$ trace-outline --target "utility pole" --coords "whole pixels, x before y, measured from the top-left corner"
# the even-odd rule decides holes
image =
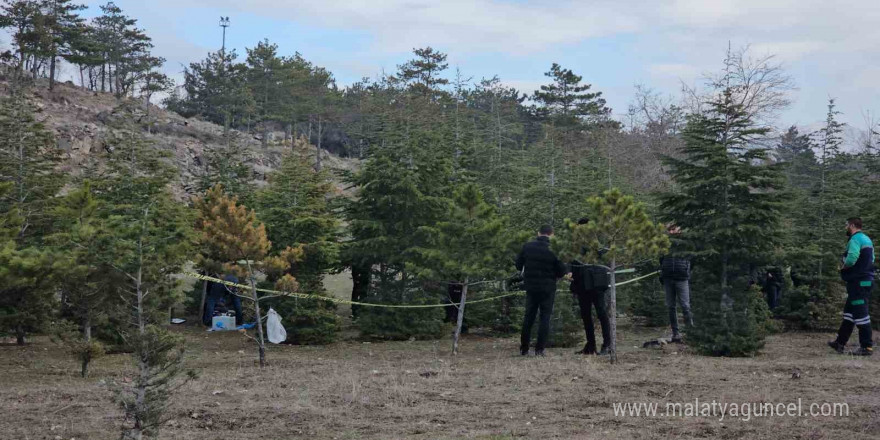
[[[226,32],[226,28],[230,26],[230,20],[228,16],[226,17],[221,16],[220,19],[220,25],[223,29],[223,35],[221,52],[225,54],[225,44]]]

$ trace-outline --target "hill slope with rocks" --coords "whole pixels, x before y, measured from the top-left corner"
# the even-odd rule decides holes
[[[155,105],[145,105],[143,100],[128,98],[119,99],[108,93],[95,93],[69,83],[58,83],[51,93],[45,83],[38,83],[32,91],[38,119],[54,132],[58,145],[64,152],[64,169],[75,176],[90,157],[112,149],[110,141],[124,130],[138,130],[148,142],[157,149],[168,152],[179,173],[172,189],[177,196],[183,198],[195,194],[197,178],[205,172],[207,152],[214,148],[223,147],[227,141],[221,126],[195,118],[185,118]],[[268,174],[278,166],[284,153],[292,150],[315,161],[316,149],[303,139],[281,141],[284,133],[270,133],[270,140],[265,147],[257,135],[231,129],[228,142],[236,142],[243,154],[241,160],[253,170],[252,181],[258,185],[264,184]],[[322,151],[322,165],[332,170],[356,170],[359,160],[338,157],[326,151]],[[5,93],[9,84],[0,83]],[[338,191],[342,191],[342,184],[337,182]]]

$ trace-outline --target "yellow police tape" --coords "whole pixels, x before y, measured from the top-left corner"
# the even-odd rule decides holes
[[[318,295],[293,292],[280,291],[260,288],[256,288],[257,291],[270,294],[305,299],[313,299],[327,301],[339,304],[355,305],[369,307],[392,308],[428,308],[447,307],[451,305],[447,303],[443,304],[417,304],[413,305],[395,304],[382,304],[359,302]],[[190,272],[186,272],[186,276],[204,281],[208,281],[249,290],[252,287],[242,284],[234,283],[205,275]],[[467,305],[492,301],[503,298],[513,296],[524,295],[525,291],[517,291],[505,294],[482,299],[464,302]],[[659,274],[659,270],[645,275],[616,284],[617,287],[628,284]],[[252,299],[245,295],[240,297]]]

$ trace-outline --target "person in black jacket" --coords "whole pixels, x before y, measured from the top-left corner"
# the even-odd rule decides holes
[[[775,267],[768,267],[764,276],[764,281],[762,287],[762,292],[765,293],[768,306],[771,311],[778,307],[782,292],[784,282],[782,269],[774,266]]]
[[[566,275],[567,268],[550,249],[550,238],[553,234],[553,228],[547,224],[540,228],[538,237],[533,241],[526,243],[519,254],[516,261],[516,268],[523,273],[525,290],[527,294],[526,301],[526,309],[522,329],[520,350],[522,355],[527,355],[529,350],[531,330],[536,317],[540,313],[539,327],[535,351],[536,356],[543,356],[549,335],[550,320],[555,298],[557,280]]]
[[[605,303],[605,291],[594,288],[586,288],[586,279],[591,266],[575,258],[571,264],[571,270],[572,278],[570,286],[570,290],[577,299],[579,305],[580,313],[583,322],[587,340],[586,344],[582,350],[576,353],[581,354],[596,354],[597,348],[594,324],[592,317],[591,309],[595,308],[597,317],[600,323],[603,340],[600,355],[606,355],[611,345],[610,326]],[[589,223],[589,218],[582,218],[578,222],[578,226]],[[583,249],[581,260],[586,260],[587,249]],[[604,254],[603,250],[598,250],[598,257]]]
[[[681,308],[686,327],[693,326],[693,320],[691,312],[689,297],[690,295],[689,282],[691,267],[690,259],[672,253],[660,258],[660,281],[665,289],[666,305],[668,309],[670,323],[672,331],[672,342],[679,343],[683,340],[679,329],[676,308],[676,299]],[[668,229],[669,235],[676,235],[681,232],[677,226],[669,225]]]

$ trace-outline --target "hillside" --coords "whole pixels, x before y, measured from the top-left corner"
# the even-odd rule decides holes
[[[223,127],[195,118],[186,118],[155,105],[145,106],[142,100],[128,98],[120,100],[108,93],[93,93],[67,82],[58,84],[51,94],[43,82],[33,89],[35,105],[38,109],[38,119],[54,132],[59,146],[64,152],[64,168],[74,176],[89,156],[110,148],[107,141],[123,129],[122,121],[133,120],[144,136],[156,148],[168,152],[179,173],[172,190],[179,197],[184,198],[195,193],[195,180],[204,172],[207,152],[214,148],[224,146]],[[258,185],[265,183],[267,175],[279,165],[282,155],[291,149],[314,160],[315,147],[302,140],[296,142],[270,141],[268,147],[262,147],[259,137],[232,129],[230,139],[241,144],[246,154],[240,159],[253,169],[253,181]],[[340,158],[324,150],[321,163],[332,170],[353,170],[357,168],[359,160]],[[283,139],[283,133],[270,133],[270,139]],[[5,93],[8,84],[3,81],[0,85]],[[342,184],[336,186],[342,192]]]

